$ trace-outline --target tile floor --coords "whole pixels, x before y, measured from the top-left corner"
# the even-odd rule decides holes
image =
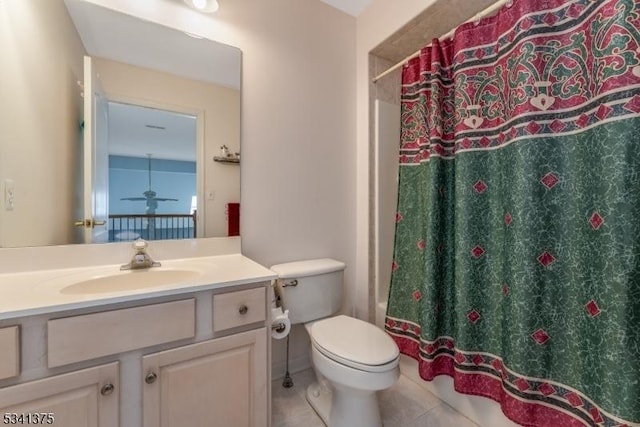
[[[384,427],[478,427],[478,426],[427,391],[421,388],[402,375],[397,384],[387,390],[380,392],[378,396]],[[323,423],[306,401],[305,392],[307,386],[314,380],[314,374],[311,368],[291,375],[295,385],[287,390],[282,385],[282,379],[274,380],[272,384],[272,427],[324,427]]]

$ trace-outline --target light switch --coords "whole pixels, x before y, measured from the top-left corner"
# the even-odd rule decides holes
[[[4,200],[5,210],[10,211],[14,209],[15,197],[15,188],[14,181],[10,179],[5,179],[4,184]]]
[[[208,201],[212,201],[215,200],[215,191],[211,190],[210,189],[207,193],[207,199]]]

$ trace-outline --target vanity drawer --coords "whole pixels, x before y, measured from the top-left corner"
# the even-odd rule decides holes
[[[195,298],[178,301],[137,307],[51,320],[48,323],[48,364],[49,368],[81,361],[193,337],[195,336]]]
[[[0,328],[0,379],[4,379],[14,377],[20,375],[20,352],[19,327],[17,326]]]
[[[258,288],[232,292],[213,295],[213,330],[217,332],[236,327],[258,322],[264,322],[266,319],[266,289],[263,287]]]

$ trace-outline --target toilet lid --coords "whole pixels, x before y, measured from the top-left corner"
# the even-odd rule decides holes
[[[397,346],[390,336],[376,326],[358,319],[342,315],[322,320],[313,323],[310,329],[310,334],[314,344],[318,350],[326,354],[327,356],[352,366],[365,369],[388,364],[397,360],[399,356],[399,351]]]

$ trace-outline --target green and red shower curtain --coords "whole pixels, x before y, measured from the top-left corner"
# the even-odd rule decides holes
[[[443,374],[453,377],[456,391],[494,398],[508,417],[524,426],[640,426],[640,0],[515,0],[496,15],[458,28],[452,40],[436,41],[406,65],[403,72],[399,194],[394,259],[386,326],[402,352],[417,359],[421,378],[428,380]]]

